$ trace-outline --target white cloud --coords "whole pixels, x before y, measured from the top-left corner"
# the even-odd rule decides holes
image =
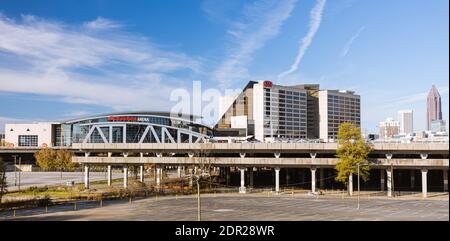
[[[92,21],[88,22],[85,23],[84,26],[89,29],[94,30],[102,30],[119,28],[123,27],[123,25],[117,22],[106,19],[102,17],[98,17],[98,18]]]
[[[267,41],[278,35],[281,27],[285,20],[288,19],[295,5],[296,0],[274,1],[265,0],[246,5],[244,12],[244,17],[239,21],[234,22],[232,27],[228,32],[234,47],[230,48],[226,58],[213,73],[214,80],[218,81],[221,85],[227,87],[231,85],[236,81],[248,78],[249,76],[247,66],[252,59],[252,55],[259,49],[265,45]]]
[[[348,53],[353,43],[359,36],[365,28],[366,27],[362,26],[347,42],[341,52],[341,56],[342,58],[346,56]]]
[[[323,11],[325,6],[326,0],[318,0],[310,13],[310,17],[309,30],[306,36],[302,39],[300,43],[298,52],[294,62],[288,70],[278,75],[278,81],[279,81],[286,76],[291,74],[295,72],[299,67],[301,61],[306,51],[312,42],[313,39],[320,26],[322,18]]]
[[[33,16],[23,16],[22,20],[17,22],[0,15],[0,91],[20,93],[28,93],[53,96],[70,103],[86,103],[112,107],[116,109],[136,109],[169,108],[168,95],[174,85],[179,84],[182,80],[167,74],[180,70],[195,73],[201,70],[201,61],[181,53],[166,50],[137,35],[115,30],[118,25],[111,21],[99,18],[87,25],[93,28],[102,28],[101,32],[86,30],[86,24],[82,26],[69,26],[62,23],[40,19]]]
[[[395,106],[411,104],[419,102],[425,102],[427,98],[428,92],[428,91],[425,92],[417,93],[392,99],[385,102],[386,103],[385,105],[386,107],[391,106]],[[441,96],[441,98],[444,96],[448,95],[449,91],[449,86],[439,86],[441,87],[437,87]]]
[[[75,117],[86,116],[92,114],[90,111],[80,110],[74,110],[72,111],[67,112],[63,115],[66,117]]]

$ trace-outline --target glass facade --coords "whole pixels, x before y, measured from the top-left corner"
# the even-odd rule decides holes
[[[265,127],[264,129],[265,137],[270,137],[272,132],[273,132],[274,137],[295,138],[307,139],[307,92],[304,90],[297,90],[293,88],[274,86],[271,88],[264,88],[264,111]]]
[[[360,125],[360,101],[359,97],[355,96],[349,96],[351,95],[346,96],[329,94],[328,97],[328,134],[329,138],[337,139],[338,129],[339,131],[339,125],[344,122],[350,122],[354,124],[359,127]]]
[[[56,141],[57,145],[69,146],[73,143],[81,143],[85,142],[90,143],[154,143],[165,141],[166,143],[175,142],[184,142],[195,141],[196,137],[201,136],[212,136],[212,129],[208,127],[189,120],[171,118],[168,114],[164,115],[151,115],[121,114],[119,115],[113,115],[97,117],[66,122],[62,124],[55,134],[57,134]],[[192,133],[191,137],[189,133]]]

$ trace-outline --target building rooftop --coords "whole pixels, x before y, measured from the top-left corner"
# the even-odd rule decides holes
[[[132,111],[130,112],[118,112],[102,114],[92,115],[69,119],[61,121],[61,122],[68,123],[74,122],[82,120],[96,118],[108,116],[113,116],[134,115],[146,115],[163,116],[168,117],[172,116],[171,112],[167,112],[147,111]],[[189,120],[200,119],[203,117],[195,115],[189,114],[183,114],[184,117],[189,117]],[[182,118],[183,117],[175,116],[178,118]]]

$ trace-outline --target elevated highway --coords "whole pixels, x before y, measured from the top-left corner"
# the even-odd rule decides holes
[[[275,186],[275,191],[279,191],[279,178],[281,169],[310,169],[311,191],[316,192],[316,176],[321,180],[324,178],[324,170],[332,170],[339,161],[335,156],[338,147],[338,143],[177,143],[78,143],[69,147],[74,153],[72,160],[83,165],[85,173],[85,186],[89,188],[89,168],[93,165],[104,165],[108,167],[108,183],[111,183],[111,166],[121,166],[124,171],[124,188],[128,185],[128,171],[130,166],[139,167],[140,179],[143,180],[145,164],[152,164],[154,167],[156,183],[160,184],[164,167],[177,167],[179,176],[183,173],[192,174],[204,167],[218,169],[223,177],[229,178],[230,167],[239,169],[241,180],[241,190],[245,192],[245,180],[249,180],[251,186],[253,178],[253,170],[268,169],[274,170]],[[427,175],[429,170],[438,170],[442,172],[440,176],[444,192],[448,190],[449,148],[448,143],[374,143],[372,152],[368,155],[373,171],[379,169],[380,189],[387,188],[387,195],[391,197],[393,189],[394,170],[411,170],[411,187],[417,184],[415,171],[420,171],[423,196],[427,197]],[[0,154],[9,153],[34,153],[40,148],[0,148]],[[349,179],[349,192],[352,192],[353,178],[350,174]],[[315,174],[318,169],[319,175]],[[246,179],[246,175],[251,177]]]
[[[121,165],[124,169],[124,186],[127,186],[128,166],[139,166],[141,179],[143,178],[143,165],[148,164],[156,165],[155,172],[156,184],[161,182],[163,168],[167,166],[177,166],[179,175],[188,167],[188,174],[196,173],[200,168],[220,168],[220,173],[228,178],[230,166],[240,169],[241,192],[245,192],[246,188],[245,182],[247,174],[251,187],[253,182],[253,170],[260,168],[267,168],[275,170],[275,191],[279,192],[279,183],[280,169],[308,168],[311,172],[311,191],[316,193],[316,170],[320,171],[320,180],[324,179],[323,169],[333,169],[339,160],[335,156],[338,147],[338,143],[190,143],[173,144],[169,143],[153,143],[131,144],[124,143],[102,144],[84,143],[71,146],[77,154],[73,157],[73,161],[83,164],[85,168],[85,186],[89,186],[89,179],[88,174],[90,165],[107,165],[109,171],[112,165]],[[442,170],[442,179],[444,191],[448,191],[449,143],[374,143],[372,152],[368,155],[372,169],[380,169],[380,187],[383,191],[386,183],[388,197],[392,195],[393,187],[394,169],[411,169],[411,183],[415,182],[415,170],[420,170],[422,178],[422,191],[425,198],[427,194],[428,170]],[[353,175],[350,173],[348,190],[352,194],[353,186]]]

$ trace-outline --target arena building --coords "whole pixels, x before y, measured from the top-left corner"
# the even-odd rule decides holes
[[[200,118],[192,115],[187,118],[175,117],[166,112],[127,112],[125,113],[115,113],[88,117],[58,122],[23,124],[5,124],[5,140],[9,147],[59,147],[70,146],[75,143],[197,143],[203,138],[212,136],[211,128],[196,121]]]

